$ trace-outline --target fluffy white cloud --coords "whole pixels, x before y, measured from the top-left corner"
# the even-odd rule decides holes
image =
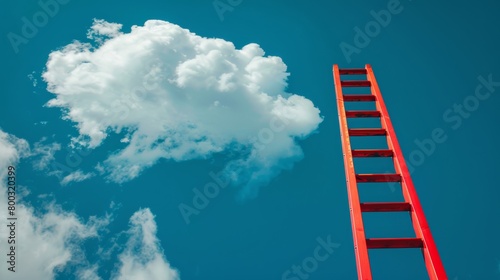
[[[91,148],[99,146],[110,133],[126,133],[126,147],[117,151],[105,161],[103,167],[109,179],[121,183],[137,177],[142,170],[154,164],[162,158],[180,161],[198,158],[206,158],[220,152],[231,152],[239,155],[228,163],[225,174],[231,177],[233,183],[246,185],[248,193],[253,193],[260,186],[285,168],[289,168],[302,157],[302,150],[296,141],[309,135],[316,130],[322,119],[313,103],[304,97],[286,92],[288,72],[281,58],[274,56],[265,56],[263,50],[256,44],[249,44],[238,50],[231,42],[220,39],[201,37],[177,25],[158,20],[149,20],[142,26],[133,26],[130,33],[122,33],[118,31],[121,25],[96,20],[90,31],[108,35],[107,39],[97,44],[83,43],[76,41],[50,54],[43,77],[55,97],[47,103],[49,107],[63,107],[64,118],[76,122],[80,136],[73,141]]]
[[[89,264],[82,248],[82,242],[89,238],[97,238],[99,233],[112,221],[110,215],[101,218],[91,217],[85,222],[75,213],[63,210],[56,203],[51,203],[44,209],[36,209],[22,201],[18,198],[15,211],[15,226],[16,238],[15,244],[8,244],[7,238],[10,234],[10,229],[5,226],[0,227],[0,250],[4,257],[10,246],[15,246],[15,273],[6,269],[11,265],[4,261],[0,262],[0,279],[32,279],[45,280],[54,279],[58,271],[70,265],[74,268],[79,279],[94,280],[101,279],[98,274],[98,264]],[[170,267],[164,256],[156,235],[156,225],[153,214],[148,209],[137,211],[132,217],[130,230],[126,231],[129,235],[128,241],[125,245],[125,249],[120,255],[120,268],[115,279],[158,279],[169,280],[178,279],[178,272]],[[0,181],[7,182],[8,166],[16,166],[21,158],[31,156],[30,148],[27,141],[4,132],[0,128]],[[0,209],[7,209],[7,188],[3,183],[0,187]],[[7,221],[7,211],[0,211],[0,220]],[[128,275],[136,275],[138,278],[128,278]],[[41,195],[40,200],[47,197]],[[16,192],[22,192],[16,188]]]
[[[71,261],[77,263],[83,260],[80,244],[85,239],[97,236],[97,231],[108,223],[107,218],[100,219],[92,217],[85,223],[73,213],[64,211],[54,204],[49,204],[46,209],[37,209],[36,213],[32,207],[21,202],[18,196],[14,216],[18,218],[15,222],[15,243],[8,243],[6,236],[10,236],[10,229],[5,226],[0,227],[0,248],[5,258],[5,252],[10,252],[10,246],[15,246],[16,261],[14,273],[6,269],[11,265],[4,261],[0,262],[0,279],[53,279],[56,270],[64,266]],[[16,166],[20,158],[30,156],[29,144],[25,141],[0,130],[0,181],[7,182],[8,166]],[[0,209],[7,210],[7,188],[3,183],[0,189]],[[0,220],[7,221],[7,211],[0,211]],[[21,189],[16,189],[16,193],[22,193]]]
[[[85,173],[80,170],[78,170],[69,174],[63,178],[62,179],[60,183],[64,186],[72,182],[81,182],[90,178],[94,176],[96,174],[92,173]]]
[[[123,26],[121,24],[111,23],[101,20],[94,19],[94,21],[93,25],[89,31],[87,33],[87,38],[92,39],[98,43],[102,43],[106,38],[110,38],[118,36],[121,34],[120,30]]]
[[[130,228],[128,232],[129,236],[125,249],[119,256],[120,266],[116,274],[112,279],[119,280],[180,280],[178,270],[173,269],[166,260],[162,249],[156,236],[157,226],[153,215],[149,209],[142,209],[133,214],[130,220]]]

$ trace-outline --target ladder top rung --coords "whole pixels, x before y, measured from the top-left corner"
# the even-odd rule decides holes
[[[366,80],[345,80],[341,81],[341,86],[346,87],[370,87],[371,85],[370,81]]]
[[[395,248],[423,248],[423,243],[422,239],[418,238],[370,238],[366,239],[367,249]]]
[[[346,117],[351,118],[356,118],[375,117],[380,117],[381,115],[382,114],[378,111],[362,110],[349,110],[351,111],[346,111]]]
[[[392,150],[384,149],[354,149],[356,150],[352,150],[352,156],[355,157],[391,157],[393,156],[393,152]]]
[[[362,213],[363,212],[394,212],[411,211],[411,204],[406,202],[369,202],[365,203],[360,204]]]
[[[387,134],[385,129],[381,128],[351,128],[353,129],[348,129],[349,135],[352,136],[383,136]]]
[[[397,174],[355,174],[357,182],[361,183],[374,182],[401,182],[401,175]]]
[[[343,100],[348,102],[352,102],[352,101],[356,102],[361,101],[375,101],[376,99],[374,95],[370,94],[352,94],[348,95],[343,95]]]
[[[358,75],[367,74],[367,73],[366,69],[362,68],[346,68],[344,69],[339,69],[339,74],[342,75]]]

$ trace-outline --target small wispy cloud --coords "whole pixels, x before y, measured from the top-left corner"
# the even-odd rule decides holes
[[[88,179],[89,179],[96,175],[95,174],[90,172],[89,173],[85,173],[80,170],[76,170],[78,171],[75,171],[62,178],[60,184],[64,186],[70,184],[68,183],[77,182],[81,182]]]
[[[48,121],[41,121],[39,122],[35,122],[34,125],[43,125],[41,126],[46,125],[48,124]]]
[[[37,77],[36,79],[35,75],[36,73],[34,70],[33,72],[27,75],[27,76],[30,80],[32,83],[33,87],[36,87],[38,83]]]
[[[45,144],[48,138],[44,137],[41,140],[35,143],[31,152],[31,156],[35,159],[32,161],[33,167],[36,170],[42,171],[47,169],[51,162],[55,160],[54,156],[57,151],[61,150],[61,145],[55,142],[47,144]]]
[[[88,266],[78,270],[77,275],[79,280],[99,280],[103,279],[98,275],[98,270],[99,266],[97,265],[91,265],[93,266]]]

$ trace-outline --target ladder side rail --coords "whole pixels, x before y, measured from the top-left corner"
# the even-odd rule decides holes
[[[338,65],[334,65],[333,70],[339,121],[340,125],[341,137],[346,179],[347,186],[352,230],[355,249],[355,253],[358,277],[359,280],[372,280],[372,275],[370,265],[365,233],[362,217],[361,207],[357,185],[349,136],[349,131],[347,121],[346,112],[344,104],[340,74]]]
[[[443,280],[448,279],[443,265],[426,219],[423,209],[421,205],[402,152],[386,107],[372,69],[368,63],[365,67],[367,71],[367,79],[370,81],[372,94],[375,95],[377,100],[376,105],[377,109],[381,114],[381,122],[382,126],[387,132],[387,138],[388,148],[394,152],[393,159],[396,173],[401,174],[402,178],[401,186],[405,200],[412,205],[411,217],[413,226],[417,237],[422,238],[424,245],[422,250],[427,270],[431,280]]]

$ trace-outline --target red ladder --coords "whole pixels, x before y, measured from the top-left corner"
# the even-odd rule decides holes
[[[372,276],[369,259],[368,249],[391,248],[421,248],[428,273],[431,280],[443,280],[448,279],[431,233],[405,161],[386,107],[371,66],[367,64],[364,69],[339,69],[338,65],[334,65],[333,71],[342,142],[343,153],[353,235],[358,276],[360,280],[371,280]],[[366,238],[362,216],[362,212],[395,212],[397,211],[406,211],[410,213],[416,238]],[[404,199],[404,202],[379,202],[361,203],[358,194],[357,183],[366,183],[369,182],[400,182]],[[353,157],[392,157],[396,174],[356,174],[353,162]],[[388,149],[351,149],[350,138],[356,136],[386,136]],[[375,118],[380,118],[382,128],[350,129],[347,122],[347,118]],[[346,111],[344,102],[375,102],[376,111]],[[369,87],[371,94],[343,94],[343,87]],[[366,75],[366,80],[341,80],[341,75]]]

